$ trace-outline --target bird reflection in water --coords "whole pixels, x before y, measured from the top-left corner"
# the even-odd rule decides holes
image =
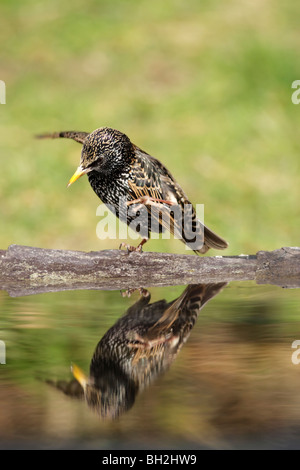
[[[97,411],[102,418],[116,418],[131,408],[134,403],[137,394],[150,384],[170,366],[179,351],[188,338],[202,307],[223,289],[226,283],[206,284],[189,285],[178,299],[169,302],[162,300],[150,304],[150,294],[141,296],[139,300],[108,330],[98,344],[91,361],[89,377],[85,375],[76,365],[72,366],[73,374],[78,383],[70,382],[67,387],[63,388],[66,394],[79,397],[84,395],[88,406]]]

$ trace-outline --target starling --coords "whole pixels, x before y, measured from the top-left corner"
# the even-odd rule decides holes
[[[168,369],[173,362],[181,348],[188,338],[202,307],[225,287],[227,283],[207,284],[189,285],[178,298],[170,302],[163,299],[150,304],[150,295],[141,297],[104,335],[97,345],[90,364],[90,372],[88,377],[76,364],[72,366],[73,375],[82,387],[87,404],[103,418],[115,419],[131,408],[135,401],[136,396]],[[69,386],[57,387],[70,395],[69,389],[74,390],[73,396],[82,397],[71,381]]]
[[[224,249],[228,246],[227,242],[205,226],[197,217],[195,209],[189,201],[186,195],[169,171],[161,162],[132,143],[124,133],[108,127],[102,127],[90,133],[73,131],[67,131],[39,136],[41,138],[69,138],[83,144],[80,165],[70,180],[68,186],[75,182],[82,175],[87,174],[91,186],[102,202],[114,211],[115,215],[132,227],[132,222],[137,220],[142,208],[146,208],[147,217],[140,224],[136,224],[136,230],[143,239],[137,248],[127,246],[130,251],[142,251],[142,247],[150,236],[150,232],[161,233],[166,230],[172,233],[197,253],[206,253],[208,249]],[[120,204],[120,200],[125,200],[125,209]]]

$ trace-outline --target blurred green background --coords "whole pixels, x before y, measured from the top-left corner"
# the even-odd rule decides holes
[[[73,141],[41,141],[33,139],[36,134],[64,130],[91,131],[104,125],[116,128],[128,134],[132,141],[162,161],[173,173],[194,203],[205,203],[205,223],[231,243],[225,254],[253,253],[259,250],[299,245],[299,139],[300,107],[291,102],[292,82],[300,78],[299,29],[300,5],[294,0],[216,1],[189,1],[77,0],[70,2],[63,0],[0,0],[0,79],[6,82],[6,105],[0,105],[1,133],[0,145],[1,157],[0,188],[1,212],[0,248],[4,249],[12,243],[53,248],[92,250],[118,247],[118,240],[99,240],[96,236],[98,200],[85,177],[66,191],[66,184],[79,163],[81,146]],[[150,241],[145,250],[185,253],[185,246],[177,240]]]

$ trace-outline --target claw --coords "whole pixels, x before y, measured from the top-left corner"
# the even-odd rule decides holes
[[[126,248],[127,248],[128,254],[132,252],[138,252],[142,253],[143,250],[142,249],[143,245],[147,242],[147,238],[146,240],[145,237],[137,247],[135,247],[131,245],[129,245],[123,242],[120,244],[119,249]]]
[[[140,245],[139,245],[136,247],[133,246],[125,243],[124,242],[120,244],[119,249],[126,248],[128,252],[128,253],[133,252],[140,252],[142,251],[140,247]]]
[[[137,290],[138,290],[140,295],[144,297],[148,297],[150,294],[148,290],[144,288],[129,288],[126,290],[121,292],[122,297],[128,297],[128,298]]]

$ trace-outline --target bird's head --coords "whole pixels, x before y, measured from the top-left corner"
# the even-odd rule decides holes
[[[102,418],[111,419],[115,419],[131,408],[134,403],[138,389],[133,379],[122,371],[117,364],[116,368],[112,367],[110,363],[106,365],[105,360],[100,370],[100,375],[97,371],[97,363],[93,362],[96,368],[96,375],[88,377],[77,365],[73,364],[71,368],[73,375],[82,387],[87,405],[99,414]]]
[[[103,127],[93,131],[92,133],[88,134],[83,143],[80,165],[68,183],[68,187],[83,175],[92,171],[101,172],[108,172],[121,167],[128,161],[129,161],[133,146],[130,140],[126,135],[119,131],[108,127]]]

